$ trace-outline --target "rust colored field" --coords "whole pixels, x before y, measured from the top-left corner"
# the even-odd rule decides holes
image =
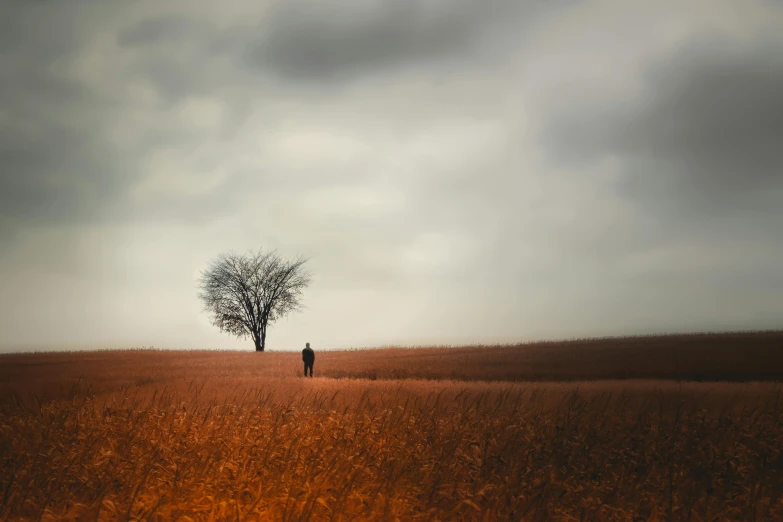
[[[602,520],[783,520],[783,409],[778,382],[706,383],[665,381],[696,371],[706,381],[725,371],[729,379],[748,380],[759,372],[771,380],[779,370],[780,335],[662,338],[507,347],[318,353],[315,379],[301,379],[297,354],[267,353],[130,351],[0,356],[0,520]],[[599,380],[592,382],[521,382],[538,367],[546,379],[604,379],[633,359],[632,380]],[[643,359],[652,348],[668,341],[682,350],[679,369],[660,358]],[[741,364],[729,353],[731,347],[768,359]],[[695,355],[713,343],[715,355],[698,367]],[[591,368],[584,368],[587,356],[578,349],[592,350]],[[634,348],[636,357],[621,358]],[[427,376],[441,380],[401,378]]]
[[[783,332],[677,335],[546,342],[512,345],[452,347],[390,348],[363,350],[319,351],[315,370],[319,376],[332,378],[485,380],[490,381],[573,381],[617,379],[661,379],[707,381],[783,381]],[[295,352],[269,352],[265,353],[224,351],[168,351],[128,350],[124,351],[0,355],[0,392],[11,383],[22,381],[27,388],[36,381],[45,387],[57,381],[77,380],[82,375],[100,385],[114,385],[123,380],[140,381],[144,383],[161,382],[202,375],[208,370],[210,378],[223,375],[246,378],[299,376],[301,356]]]

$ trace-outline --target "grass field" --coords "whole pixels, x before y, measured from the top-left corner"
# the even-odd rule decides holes
[[[510,346],[317,352],[314,379],[303,379],[297,353],[125,351],[0,355],[0,520],[693,520],[783,520],[783,408],[778,381],[783,377],[783,333],[765,333],[596,340]]]

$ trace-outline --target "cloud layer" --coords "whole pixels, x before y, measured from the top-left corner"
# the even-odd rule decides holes
[[[308,310],[277,325],[270,335],[271,348],[292,349],[307,341],[326,347],[407,343],[487,342],[676,330],[778,327],[783,283],[776,261],[783,252],[778,230],[783,223],[783,8],[772,2],[713,1],[628,3],[605,0],[542,2],[491,1],[239,2],[194,6],[189,2],[102,4],[83,2],[9,2],[0,8],[0,300],[0,346],[85,345],[95,346],[244,347],[214,332],[196,301],[195,277],[219,252],[267,248],[310,257],[315,280],[306,297]]]

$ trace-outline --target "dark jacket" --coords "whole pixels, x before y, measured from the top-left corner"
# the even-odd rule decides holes
[[[305,347],[302,352],[302,359],[305,363],[312,364],[314,363],[315,356],[314,351],[310,348]]]

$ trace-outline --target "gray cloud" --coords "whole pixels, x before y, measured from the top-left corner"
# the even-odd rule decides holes
[[[595,162],[611,157],[618,158],[626,171],[620,187],[630,195],[642,199],[654,198],[659,207],[666,200],[688,206],[698,213],[713,207],[724,212],[737,209],[758,210],[759,203],[772,209],[769,191],[780,192],[783,188],[783,85],[783,40],[762,37],[750,42],[737,42],[727,38],[708,38],[679,47],[673,55],[648,65],[642,77],[643,87],[635,96],[597,104],[591,108],[562,115],[548,130],[554,154],[574,162]]]
[[[112,4],[77,2],[6,3],[0,11],[0,306],[13,305],[13,315],[0,319],[0,344],[68,341],[175,346],[243,346],[219,335],[203,320],[193,289],[197,269],[219,252],[263,247],[312,257],[315,282],[307,298],[308,312],[276,327],[278,346],[296,345],[304,331],[331,346],[407,342],[466,342],[703,327],[770,325],[780,304],[780,275],[771,260],[783,252],[777,233],[783,215],[779,209],[781,55],[774,27],[773,9],[752,1],[739,17],[730,0],[710,7],[598,0],[548,3],[511,1],[232,2],[194,7],[188,2]],[[33,332],[27,326],[43,301],[56,318],[50,332]]]
[[[147,177],[148,158],[161,149],[173,149],[185,157],[208,141],[222,141],[222,132],[229,132],[233,115],[228,109],[225,124],[214,137],[199,128],[187,128],[187,121],[177,121],[177,102],[190,97],[220,94],[200,63],[177,60],[176,47],[165,53],[165,47],[195,37],[211,27],[187,17],[141,13],[139,22],[123,23],[127,11],[80,1],[71,4],[19,2],[4,5],[7,16],[0,17],[0,75],[0,216],[0,240],[7,240],[25,227],[100,221],[119,223],[129,219],[190,220],[209,219],[210,210],[219,214],[232,207],[233,197],[222,198],[218,183],[211,197],[200,193],[138,200],[132,196],[133,188]],[[194,180],[199,169],[215,167],[215,158],[183,161],[179,168],[194,168]],[[150,100],[139,101],[140,93]]]
[[[186,16],[171,14],[167,14],[143,19],[131,25],[123,28],[117,33],[117,43],[124,47],[140,47],[153,46],[179,41],[209,34],[211,28],[209,24]]]
[[[543,3],[508,0],[492,0],[481,3],[460,0],[427,2],[422,0],[335,2],[297,1],[275,3],[249,42],[246,51],[246,60],[257,67],[270,70],[284,77],[305,81],[322,80],[341,80],[363,74],[425,63],[432,68],[440,62],[463,58],[467,54],[473,54],[481,44],[502,34],[521,36],[528,25],[533,23],[540,14],[562,6],[563,2],[551,3],[545,7]],[[493,47],[484,59],[491,59],[491,53],[502,51],[502,47]]]
[[[737,198],[744,192],[755,193],[780,187],[783,182],[783,52],[783,42],[762,42],[749,48],[738,48],[730,42],[717,41],[684,51],[670,67],[655,67],[649,74],[656,98],[638,118],[628,124],[619,144],[627,151],[654,164],[657,157],[663,159],[664,169],[670,163],[678,178],[678,184],[683,190],[700,191]],[[660,85],[653,84],[653,78],[663,78]]]
[[[114,164],[110,147],[102,142],[101,135],[106,123],[103,117],[92,104],[89,91],[74,83],[55,76],[46,79],[47,72],[43,71],[41,77],[31,79],[22,73],[5,83],[1,90],[17,103],[5,106],[0,126],[0,218],[15,217],[39,222],[83,217],[104,198],[112,196],[115,190],[123,186],[127,171],[122,164]]]

